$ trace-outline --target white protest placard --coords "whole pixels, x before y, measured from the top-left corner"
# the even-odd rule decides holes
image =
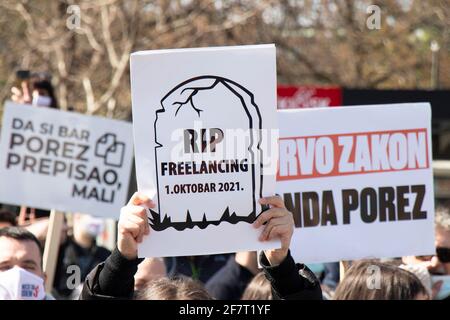
[[[280,130],[279,150],[280,162],[277,178],[277,192],[283,196],[287,208],[293,213],[296,226],[291,247],[292,254],[297,261],[309,263],[399,256],[432,254],[434,250],[434,203],[431,142],[431,112],[429,103],[363,106],[302,110],[286,110],[278,111]]]
[[[100,217],[119,218],[120,209],[126,202],[130,176],[133,150],[132,129],[130,123],[47,108],[41,108],[7,102],[4,110],[2,126],[0,152],[0,202],[10,204],[62,211],[86,213]]]
[[[276,58],[274,45],[226,47],[145,51],[134,53],[131,57],[131,75],[133,118],[138,189],[156,202],[156,208],[149,211],[149,221],[152,231],[139,248],[139,256],[174,256],[207,254],[242,251],[280,247],[279,241],[261,242],[257,240],[261,231],[253,228],[252,223],[262,210],[258,198],[274,194],[277,156],[276,89]]]

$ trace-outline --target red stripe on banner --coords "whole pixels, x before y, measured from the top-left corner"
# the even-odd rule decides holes
[[[381,131],[297,137],[285,137],[279,139],[280,158],[277,176],[278,181],[349,175],[424,169],[429,168],[428,140],[426,127],[416,129]]]

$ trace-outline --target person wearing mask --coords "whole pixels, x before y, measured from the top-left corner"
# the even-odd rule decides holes
[[[150,227],[148,223],[147,208],[154,208],[155,204],[147,197],[135,192],[126,207],[122,208],[118,228],[118,240],[116,248],[104,263],[99,264],[87,277],[79,299],[132,299],[134,295],[134,277],[138,264],[143,260],[137,258],[137,245],[142,242],[143,238],[150,233]],[[279,239],[281,243],[280,249],[262,251],[259,257],[265,275],[270,282],[274,298],[279,299],[322,299],[322,294],[319,282],[312,272],[304,264],[295,264],[290,254],[289,247],[294,228],[294,223],[292,215],[285,207],[281,197],[276,196],[259,199],[262,205],[268,205],[270,209],[260,214],[253,224],[255,228],[264,227],[260,237],[260,241]],[[168,279],[164,287],[168,289],[169,285],[175,292],[172,296],[179,297],[177,292],[182,286],[173,285],[175,280]]]
[[[27,76],[20,77],[20,85],[12,87],[11,92],[11,100],[18,103],[29,104],[39,107],[45,107],[57,109],[58,108],[58,104],[54,90],[54,88],[51,83],[51,76],[47,73],[43,72],[37,73],[32,73],[26,72]]]
[[[0,229],[0,300],[55,300],[52,296],[46,294],[44,285],[46,276],[43,270],[43,261],[42,257],[43,251],[39,241],[33,234],[22,228],[18,227],[7,227]]]
[[[424,256],[407,256],[402,258],[402,261],[406,268],[411,268],[428,270],[429,273],[432,279],[436,276],[449,276],[447,277],[438,277],[444,280],[433,281],[431,290],[433,298],[437,296],[450,298],[450,212],[448,208],[443,206],[436,207],[435,220],[435,244],[436,252],[434,255]]]
[[[68,287],[67,281],[71,274],[67,272],[68,266],[75,265],[80,268],[80,281],[83,282],[90,271],[99,263],[103,261],[112,253],[107,249],[96,244],[96,238],[103,230],[103,220],[84,214],[74,213],[73,218],[73,235],[67,238],[60,247],[57,266],[55,274],[55,280],[54,287],[56,291],[61,298],[67,298],[71,295],[73,290]]]
[[[58,109],[58,104],[54,88],[51,82],[51,78],[50,74],[43,72],[30,73],[28,70],[17,70],[18,85],[11,88],[11,100],[17,103],[26,104],[30,104],[37,107],[44,107]],[[48,210],[36,208],[31,208],[21,205],[17,223],[21,226],[28,226],[38,222],[43,226],[50,215],[50,211]],[[38,238],[43,239],[38,236]]]

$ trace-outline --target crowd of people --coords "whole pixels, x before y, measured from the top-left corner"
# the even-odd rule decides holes
[[[353,300],[379,299],[400,300],[424,300],[449,297],[440,292],[444,283],[432,281],[432,275],[450,275],[450,212],[441,206],[436,212],[436,255],[390,259],[352,261],[348,263],[343,277],[339,277],[339,268],[336,281],[327,281],[327,268],[319,268],[294,262],[289,249],[294,227],[292,215],[285,207],[282,199],[277,196],[260,199],[262,203],[269,205],[270,209],[262,213],[254,223],[255,227],[262,227],[261,241],[280,239],[282,244],[280,249],[262,251],[258,256],[256,252],[238,252],[234,254],[168,258],[153,258],[141,259],[137,257],[137,246],[152,231],[147,221],[146,209],[154,206],[153,202],[142,194],[135,193],[128,204],[122,209],[118,225],[117,245],[111,252],[95,243],[99,233],[101,221],[88,215],[76,214],[72,216],[70,226],[65,226],[61,239],[54,284],[52,290],[45,290],[46,275],[43,270],[43,243],[46,237],[37,231],[42,228],[32,228],[34,222],[18,223],[19,216],[8,210],[0,210],[0,299],[15,299],[27,297],[27,293],[16,291],[21,283],[31,284],[30,297],[38,299],[80,299],[84,300],[111,299],[165,300],[170,299],[205,300],[213,299],[230,300],[314,299]],[[70,287],[68,268],[74,265],[81,270],[81,283],[76,287]],[[336,270],[330,265],[328,273],[335,277]],[[374,278],[374,269],[379,273],[379,278]]]
[[[263,198],[259,201],[270,208],[258,216],[253,226],[262,228],[260,241],[279,239],[282,245],[280,249],[262,251],[259,255],[255,252],[238,252],[234,254],[139,259],[137,255],[138,244],[152,232],[147,220],[146,209],[154,207],[154,203],[143,194],[135,193],[121,212],[117,228],[117,243],[112,251],[98,245],[96,240],[102,231],[103,220],[77,213],[65,216],[52,288],[45,288],[46,275],[43,269],[43,252],[49,221],[49,211],[25,207],[17,208],[4,206],[0,213],[0,299],[125,299],[154,300],[180,299],[201,300],[218,299],[222,300],[323,299],[346,300],[367,299],[423,300],[449,297],[449,283],[433,280],[433,275],[450,275],[450,214],[448,208],[439,206],[436,210],[435,243],[436,255],[401,257],[393,259],[366,260],[346,262],[344,274],[338,262],[308,265],[293,260],[290,251],[290,244],[294,229],[292,214],[287,210],[281,197],[277,196]],[[35,73],[12,90],[12,101],[47,107],[57,108],[57,102],[50,80],[44,76]],[[73,283],[69,269],[74,266],[78,267],[80,283]],[[378,277],[374,277],[373,269],[377,271]]]

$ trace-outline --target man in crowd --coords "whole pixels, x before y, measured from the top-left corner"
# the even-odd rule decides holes
[[[21,299],[32,300],[52,300],[53,298],[45,293],[44,282],[46,277],[43,271],[42,258],[42,248],[38,239],[30,232],[22,228],[16,227],[7,227],[0,229],[0,300],[17,300]]]
[[[75,265],[80,268],[80,281],[83,282],[90,271],[99,263],[103,261],[110,255],[110,251],[103,247],[97,245],[96,239],[101,233],[103,229],[103,221],[99,219],[86,214],[74,213],[73,218],[73,235],[66,238],[60,247],[57,266],[55,274],[55,281],[54,286],[60,298],[67,298],[71,295],[73,290],[67,286],[67,281],[71,274],[67,272],[69,266]]]
[[[425,256],[408,256],[402,258],[405,268],[418,274],[423,274],[428,272],[431,276],[421,277],[427,279],[425,285],[429,290],[432,297],[440,296],[442,297],[446,296],[450,297],[450,212],[447,207],[440,206],[436,209],[435,224],[435,243],[436,251],[435,255]],[[449,276],[443,280],[431,281],[434,276],[442,276],[444,275]]]

